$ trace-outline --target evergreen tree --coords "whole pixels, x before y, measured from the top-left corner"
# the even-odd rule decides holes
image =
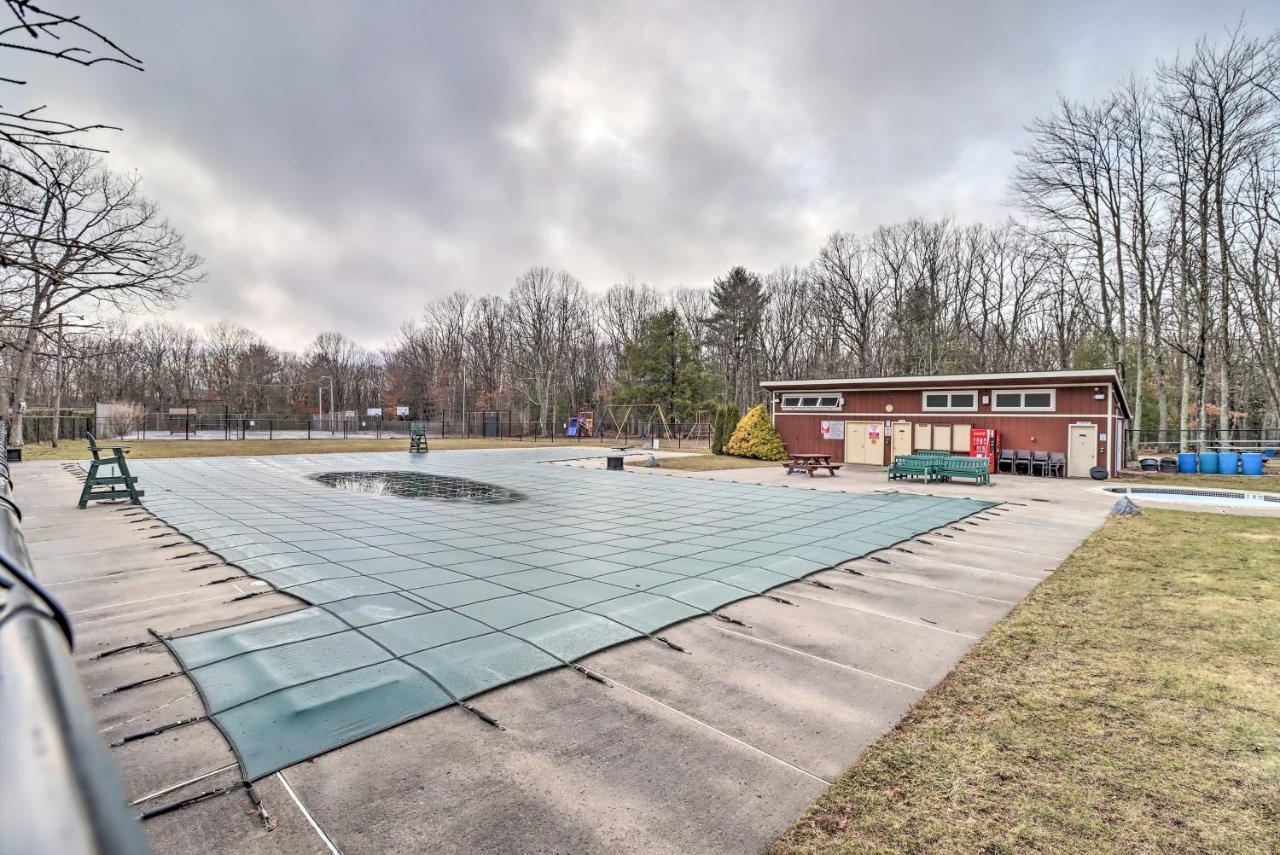
[[[713,313],[704,319],[708,340],[718,354],[724,376],[727,395],[731,398],[749,402],[758,395],[759,390],[754,387],[755,368],[760,352],[760,330],[765,310],[769,301],[761,277],[741,266],[735,266],[726,275],[715,280],[710,296]]]
[[[736,404],[731,403],[719,406],[716,410],[713,426],[711,450],[713,454],[724,454],[724,448],[732,436],[737,426],[739,419],[739,410]]]
[[[706,399],[711,382],[711,376],[698,343],[689,332],[675,310],[664,310],[647,320],[637,340],[625,346],[622,358],[622,377],[614,398],[620,403],[661,404],[668,418],[679,422],[692,421],[697,405]]]

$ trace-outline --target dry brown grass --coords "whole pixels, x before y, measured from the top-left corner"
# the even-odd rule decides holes
[[[659,468],[682,471],[708,471],[779,466],[780,463],[726,455],[699,454],[679,457],[659,458]],[[625,465],[643,467],[645,463],[645,459],[628,459]]]
[[[1280,520],[1147,509],[1139,518],[1112,518],[966,656],[953,674],[924,697],[898,727],[877,742],[773,847],[775,855],[816,852],[1277,852],[1280,838]]]

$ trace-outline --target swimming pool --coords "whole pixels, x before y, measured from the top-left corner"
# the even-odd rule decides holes
[[[1145,498],[1155,501],[1203,505],[1275,509],[1280,511],[1280,494],[1252,493],[1240,491],[1188,488],[1160,487],[1106,487],[1107,492],[1128,495],[1140,502]]]

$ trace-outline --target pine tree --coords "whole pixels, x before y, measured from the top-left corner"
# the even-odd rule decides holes
[[[760,276],[741,266],[735,266],[724,276],[715,280],[709,297],[714,311],[705,321],[709,341],[719,355],[724,373],[728,396],[740,400],[750,400],[759,391],[754,388],[755,367],[759,353],[759,333],[765,309],[769,299]]]
[[[678,422],[691,421],[696,407],[706,399],[711,382],[711,376],[698,343],[688,331],[675,310],[665,310],[650,318],[638,339],[625,347],[622,357],[622,378],[614,397],[618,403],[661,404],[668,417]]]

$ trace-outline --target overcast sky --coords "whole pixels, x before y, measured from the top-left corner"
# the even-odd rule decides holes
[[[111,2],[82,3],[83,14],[146,63],[146,72],[29,66],[25,73],[57,116],[122,125],[107,141],[113,168],[140,171],[146,189],[206,260],[207,280],[172,317],[200,325],[225,317],[248,326],[282,347],[300,347],[323,330],[339,330],[372,347],[383,343],[429,299],[460,289],[476,294],[504,292],[519,272],[533,264],[567,268],[594,290],[633,277],[657,286],[704,285],[735,263],[761,270],[808,261],[833,229],[861,231],[916,215],[996,222],[1006,217],[1008,176],[1027,121],[1051,107],[1057,94],[1091,100],[1133,70],[1143,74],[1206,34],[1217,37],[1241,18],[1258,34],[1280,28],[1280,3],[815,2],[717,3],[497,2]]]

